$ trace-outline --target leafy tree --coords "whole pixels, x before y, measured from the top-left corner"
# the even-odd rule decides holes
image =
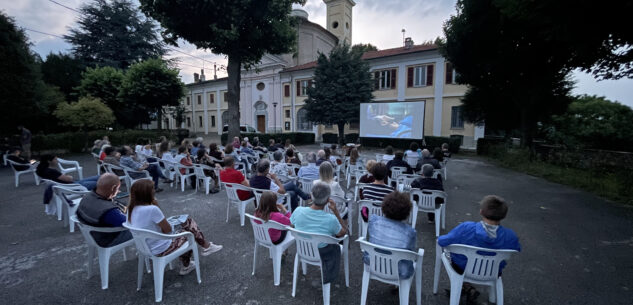
[[[328,57],[324,54],[319,54],[314,75],[315,87],[308,87],[308,98],[304,107],[307,111],[307,115],[312,122],[324,124],[334,124],[338,125],[339,142],[342,146],[344,139],[344,126],[359,117],[360,103],[372,101],[373,82],[369,69],[369,64],[361,59],[362,53],[351,51],[348,45],[339,45],[332,49]]]
[[[295,3],[303,4],[306,0],[240,0],[232,1],[210,0],[140,0],[142,11],[158,21],[165,30],[162,34],[166,41],[171,44],[176,45],[178,39],[182,38],[202,49],[208,49],[215,54],[224,54],[228,56],[228,134],[229,138],[239,135],[240,115],[239,110],[241,67],[249,68],[253,64],[257,63],[265,53],[279,54],[291,52],[295,44],[297,36],[293,24],[294,19],[290,17],[291,6]]]
[[[372,51],[378,51],[378,48],[370,43],[365,44],[361,43],[359,44],[353,45],[351,48],[351,52],[356,53],[364,54],[365,52]]]
[[[59,53],[55,54],[51,52],[46,58],[46,59],[41,65],[41,69],[43,81],[50,85],[57,86],[64,95],[66,100],[76,99],[77,97],[76,87],[80,85],[83,72],[85,68],[83,62],[68,54]]]
[[[541,41],[540,33],[534,29],[538,20],[533,18],[526,21],[514,15],[518,0],[458,0],[457,5],[457,15],[453,16],[445,23],[444,30],[446,41],[440,44],[440,49],[443,54],[459,73],[458,82],[469,84],[469,88],[462,101],[464,105],[463,113],[466,120],[477,123],[485,121],[488,128],[499,129],[508,131],[517,128],[521,130],[522,145],[530,145],[538,122],[546,122],[555,114],[563,113],[571,100],[569,96],[571,84],[567,77],[571,69],[552,41]]]
[[[167,63],[160,59],[151,59],[133,65],[128,69],[121,85],[121,90],[119,94],[120,100],[128,107],[132,106],[139,109],[136,119],[139,123],[150,123],[151,119],[150,114],[155,114],[158,122],[162,122],[162,116],[165,106],[178,106],[184,94],[184,85],[179,78],[177,69],[172,69],[167,66]]]
[[[176,128],[180,128],[182,124],[185,120],[185,108],[182,104],[178,104],[177,106],[169,108],[169,114],[173,117],[176,122]]]
[[[2,109],[0,116],[0,129],[2,133],[9,132],[17,133],[16,126],[21,124],[30,125],[32,118],[37,111],[37,106],[36,104],[41,77],[36,61],[36,57],[29,48],[29,43],[24,31],[16,27],[14,20],[0,11],[0,102]],[[27,128],[34,129],[30,126]]]
[[[576,97],[564,114],[554,117],[551,127],[550,139],[569,145],[601,149],[633,151],[633,109],[625,105],[608,100],[604,97],[583,95]]]
[[[77,128],[82,131],[103,128],[110,126],[115,120],[115,118],[111,109],[97,98],[87,97],[83,97],[79,99],[79,101],[71,104],[64,102],[59,104],[54,114],[59,119],[61,124]]]
[[[81,14],[79,18],[77,27],[70,29],[70,34],[64,36],[65,40],[73,45],[72,51],[76,58],[80,59],[90,66],[110,66],[121,69],[125,69],[132,64],[143,60],[163,56],[166,52],[164,45],[157,33],[157,25],[151,20],[142,15],[130,0],[95,0],[92,2],[84,5],[80,8]]]

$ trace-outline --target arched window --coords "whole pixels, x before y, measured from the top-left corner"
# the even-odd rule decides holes
[[[303,108],[301,108],[297,113],[297,130],[300,131],[311,131],[312,127],[312,123],[308,121],[307,114],[307,110]]]
[[[262,101],[259,101],[255,103],[254,107],[256,111],[265,111],[267,109],[267,105],[266,103]]]

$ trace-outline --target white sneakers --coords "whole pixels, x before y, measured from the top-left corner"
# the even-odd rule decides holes
[[[207,256],[213,253],[217,252],[223,248],[223,246],[221,245],[216,245],[210,242],[210,243],[209,247],[205,248],[200,247],[201,251],[200,255],[205,256]],[[188,266],[181,266],[179,273],[181,275],[186,275],[195,270],[196,266],[196,262],[192,259],[190,261]]]
[[[196,262],[192,259],[190,261],[188,266],[182,266],[179,272],[180,275],[186,275],[195,270]]]

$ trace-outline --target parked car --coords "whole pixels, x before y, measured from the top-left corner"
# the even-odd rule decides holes
[[[240,125],[240,132],[243,133],[261,133],[251,126],[246,124],[242,125]],[[224,133],[228,133],[228,125],[224,125],[223,128],[222,132]]]

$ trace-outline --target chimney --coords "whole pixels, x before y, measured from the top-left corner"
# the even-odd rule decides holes
[[[407,49],[411,48],[414,44],[414,43],[411,37],[407,37],[406,39],[405,37],[405,49]]]
[[[195,83],[199,82],[200,78],[199,79],[199,75],[198,73],[194,73],[194,83]]]
[[[206,79],[204,73],[204,69],[201,69],[200,81],[205,81]]]

